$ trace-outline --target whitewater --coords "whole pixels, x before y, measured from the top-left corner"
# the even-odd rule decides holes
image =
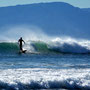
[[[0,90],[21,90],[40,89],[78,89],[89,90],[90,88],[90,40],[74,38],[66,36],[48,36],[38,31],[35,33],[31,31],[30,32],[27,30],[26,29],[19,32],[15,28],[15,31],[13,30],[7,32],[3,34],[0,34],[3,36],[0,36],[1,40],[0,41]],[[18,40],[20,36],[22,36],[25,41],[25,44],[23,44],[23,49],[28,51],[24,54],[19,53],[19,49]],[[21,32],[21,35],[18,35],[20,34]]]
[[[89,48],[90,42],[87,40],[77,41],[77,40],[69,38],[65,39],[60,38],[56,38],[51,40],[46,41],[48,42],[41,40],[43,41],[39,40],[28,40],[24,46],[23,44],[23,48],[27,50],[26,54],[19,54],[19,46],[17,42],[11,42],[13,41],[7,42],[0,42],[0,89],[11,90],[16,90],[35,89],[90,89],[90,47]]]

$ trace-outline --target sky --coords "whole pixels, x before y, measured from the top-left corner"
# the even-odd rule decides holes
[[[90,8],[90,0],[0,0],[0,7],[13,6],[17,5],[30,4],[35,3],[48,2],[65,2],[70,4],[76,7],[83,8]]]

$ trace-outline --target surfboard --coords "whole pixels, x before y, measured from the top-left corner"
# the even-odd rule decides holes
[[[23,50],[21,51],[20,49],[19,53],[26,53],[27,50]]]

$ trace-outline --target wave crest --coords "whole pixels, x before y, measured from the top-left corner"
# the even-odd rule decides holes
[[[89,54],[90,52],[90,42],[88,41],[77,41],[70,39],[72,40],[65,39],[67,40],[60,39],[56,39],[54,40],[50,40],[46,42],[47,41],[30,41],[26,42],[26,44],[22,47],[27,50],[27,53],[31,52],[36,53],[34,52],[45,53],[72,53],[85,54]],[[0,50],[1,52],[0,53],[5,52],[18,52],[19,50],[19,45],[16,43],[9,42],[11,43],[7,42],[3,42],[5,43],[0,43]]]

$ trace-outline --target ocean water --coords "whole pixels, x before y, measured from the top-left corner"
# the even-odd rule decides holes
[[[19,47],[17,42],[1,42],[0,45],[0,90],[21,90],[40,89],[78,89],[89,90],[90,88],[90,47],[89,49],[90,42],[88,41],[81,41],[65,40],[55,39],[53,40],[48,42],[40,41],[29,41],[22,47],[28,51],[25,53],[19,53]]]

